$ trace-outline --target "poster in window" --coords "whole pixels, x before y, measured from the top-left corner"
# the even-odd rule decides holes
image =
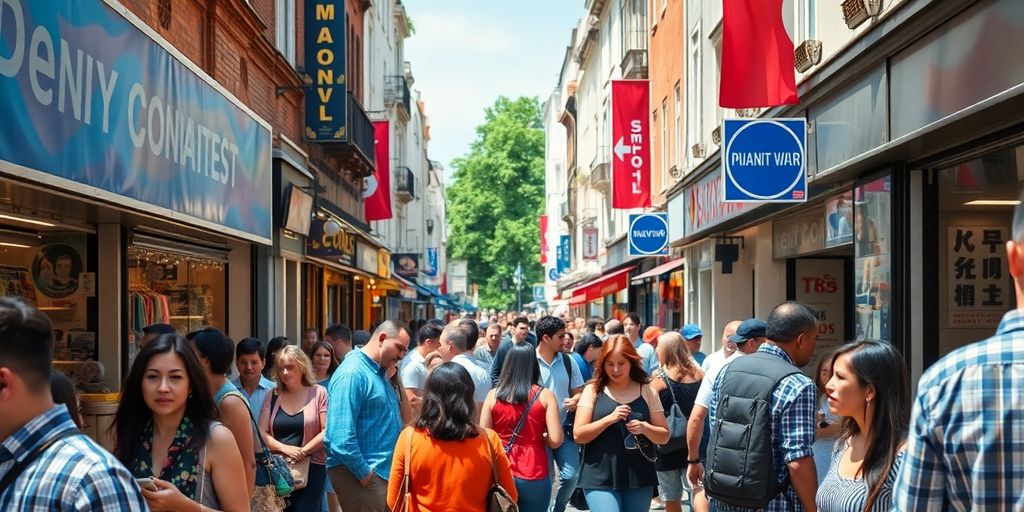
[[[52,299],[62,299],[70,296],[78,291],[80,274],[85,271],[85,262],[83,256],[85,249],[85,235],[66,235],[60,237],[48,236],[45,244],[40,247],[32,263],[32,273],[36,288],[43,295]]]
[[[998,326],[1004,313],[1014,306],[1014,289],[1007,265],[1005,243],[1010,235],[1010,228],[1005,226],[949,226],[947,234],[948,274],[948,328],[993,329]]]
[[[855,257],[854,264],[855,340],[874,340],[891,341],[891,249],[889,241],[891,230],[891,183],[889,177],[883,177],[860,186],[853,190],[854,220],[853,237]]]
[[[847,192],[826,201],[826,215],[827,223],[825,243],[825,247],[834,247],[852,242],[853,238],[853,196],[852,192]]]

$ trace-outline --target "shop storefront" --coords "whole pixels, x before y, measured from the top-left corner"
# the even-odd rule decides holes
[[[236,338],[252,335],[254,297],[263,297],[269,290],[253,287],[253,250],[272,243],[271,130],[267,124],[162,40],[100,0],[74,3],[7,2],[5,12],[15,11],[23,24],[4,25],[8,46],[0,89],[8,116],[0,128],[0,286],[4,295],[22,297],[46,312],[54,326],[56,367],[70,375],[85,392],[118,391],[144,325],[167,322],[184,332],[209,324]],[[60,46],[66,50],[47,59],[29,58],[29,38],[49,47]],[[35,65],[60,71],[51,79]],[[71,59],[76,52],[89,59]]]
[[[660,264],[632,278],[631,283],[634,294],[643,296],[647,299],[642,301],[640,310],[645,311],[647,316],[641,319],[645,325],[656,325],[668,330],[677,330],[682,327],[683,297],[683,276],[685,259],[680,257]]]

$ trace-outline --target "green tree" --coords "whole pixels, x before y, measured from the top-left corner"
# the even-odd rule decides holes
[[[453,161],[453,182],[447,190],[447,216],[450,229],[448,248],[449,259],[467,259],[468,281],[480,285],[480,306],[488,308],[514,307],[516,302],[513,276],[518,263],[523,267],[523,303],[529,302],[531,283],[543,281],[543,268],[539,262],[539,215],[543,212],[544,196],[544,135],[541,125],[541,108],[537,98],[521,97],[513,100],[500,96],[492,106],[485,109],[485,122],[476,128],[477,137],[467,155]],[[502,291],[502,281],[508,282],[508,291]]]

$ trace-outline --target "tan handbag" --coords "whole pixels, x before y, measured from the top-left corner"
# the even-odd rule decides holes
[[[410,467],[411,465],[411,449],[413,430],[409,429],[404,462],[404,473],[402,482],[398,493],[399,497],[394,506],[392,507],[390,512],[412,512],[411,489],[410,491],[411,483]]]
[[[293,490],[299,490],[305,488],[308,482],[308,477],[311,457],[307,456],[300,461],[294,462],[289,461],[289,464],[294,482]]]
[[[493,480],[493,484],[488,493],[487,502],[487,512],[518,512],[518,506],[516,502],[507,491],[503,488],[499,482],[494,453],[485,430],[481,427],[477,427],[483,438],[488,451],[492,472]]]

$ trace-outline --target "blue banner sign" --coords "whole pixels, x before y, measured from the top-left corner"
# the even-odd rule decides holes
[[[568,272],[571,267],[571,258],[572,254],[571,247],[571,239],[569,235],[560,235],[560,242],[556,252],[557,260],[557,272],[560,274],[564,274]]]
[[[438,249],[435,247],[427,247],[427,263],[426,268],[423,269],[423,273],[427,276],[436,278],[438,266]]]
[[[246,238],[268,243],[271,236],[272,140],[270,127],[225,93],[192,64],[179,59],[145,33],[102,0],[0,1],[0,95],[4,117],[0,127],[0,171],[113,202],[223,230]]]
[[[305,5],[305,68],[307,88],[305,95],[305,136],[308,140],[318,142],[341,142],[347,140],[346,53],[347,26],[345,4],[343,0],[306,0]]]
[[[669,246],[668,231],[668,213],[644,213],[642,214],[631,214],[629,218],[628,245],[629,256],[667,255]]]
[[[766,118],[750,120],[724,120],[724,147],[722,163],[725,202],[805,202],[807,198],[806,163],[806,120],[802,118]]]

